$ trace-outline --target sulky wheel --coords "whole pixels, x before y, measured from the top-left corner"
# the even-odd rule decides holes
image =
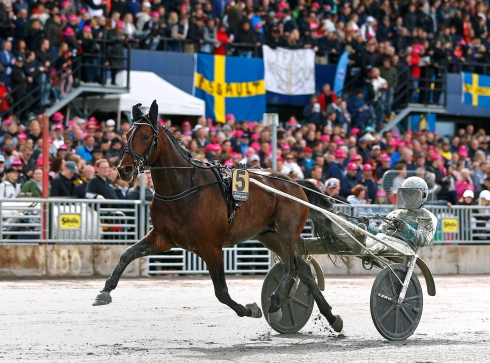
[[[263,313],[270,326],[276,331],[283,334],[289,334],[298,332],[308,321],[312,313],[314,304],[314,300],[313,296],[305,284],[300,282],[294,295],[290,298],[286,299],[282,307],[282,319],[277,323],[270,323],[268,317],[268,311],[270,304],[270,297],[278,286],[284,274],[283,265],[280,263],[276,263],[266,276],[263,284],[261,296]]]
[[[402,284],[399,281],[393,274],[389,267],[385,267],[378,275],[375,280],[371,292],[370,304],[372,320],[379,333],[388,340],[397,341],[404,340],[413,334],[419,323],[423,309],[423,297],[421,285],[416,275],[412,274],[408,289],[402,304],[397,304],[397,299],[402,288]],[[408,267],[401,264],[392,264],[390,266],[401,281],[404,281]]]

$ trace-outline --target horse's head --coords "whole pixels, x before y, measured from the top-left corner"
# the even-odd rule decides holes
[[[154,100],[148,113],[144,114],[140,107],[141,104],[134,105],[132,111],[133,125],[127,135],[127,142],[123,150],[123,156],[117,169],[122,180],[129,182],[139,173],[143,172],[145,167],[150,165],[153,161],[158,148],[158,135],[159,131],[158,116],[158,105]]]

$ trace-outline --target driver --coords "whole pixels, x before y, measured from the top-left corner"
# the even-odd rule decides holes
[[[396,245],[396,247],[410,253],[417,250],[421,247],[427,246],[432,240],[436,231],[437,219],[431,212],[424,208],[422,208],[427,199],[428,193],[428,187],[426,183],[422,178],[413,176],[406,179],[398,190],[397,195],[397,209],[389,213],[383,221],[379,229],[369,224],[368,218],[364,218],[359,225],[361,227],[385,242],[389,245]],[[368,237],[366,240],[366,247],[373,253],[385,252],[389,248],[380,242]]]

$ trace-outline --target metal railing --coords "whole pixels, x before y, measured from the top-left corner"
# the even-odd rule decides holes
[[[152,227],[149,215],[149,202],[143,203],[136,200],[95,200],[52,198],[48,199],[20,198],[0,200],[0,244],[78,244],[82,245],[101,244],[114,244],[131,245],[140,240]],[[490,239],[490,207],[433,205],[425,205],[437,217],[438,225],[433,244],[488,244]],[[266,273],[274,262],[272,253],[256,240],[250,240],[224,250],[225,272],[230,273]],[[199,274],[207,272],[205,263],[197,256],[180,248],[176,248],[167,253],[147,257],[146,272],[150,275],[183,274]],[[336,205],[334,209],[352,216],[368,215],[372,224],[379,226],[380,222],[372,213],[387,214],[396,207],[391,204],[356,205],[359,209],[349,205]],[[308,223],[303,232],[303,236],[313,236],[312,228]]]

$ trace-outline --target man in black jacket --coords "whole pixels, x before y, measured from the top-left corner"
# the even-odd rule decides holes
[[[18,56],[15,60],[15,64],[12,69],[11,78],[12,91],[12,95],[16,104],[13,110],[15,114],[22,112],[19,118],[23,121],[24,117],[26,114],[25,106],[26,100],[24,99],[26,95],[27,91],[27,78],[23,68],[24,64],[24,60],[22,56]]]
[[[90,165],[86,165],[83,171],[83,175],[84,179],[82,183],[74,187],[73,192],[73,196],[77,198],[85,198],[88,183],[94,176],[95,172],[94,167]]]
[[[72,197],[74,188],[73,178],[78,171],[76,163],[72,161],[66,161],[64,168],[58,176],[52,181],[51,186],[51,197]]]
[[[86,199],[118,199],[114,187],[114,182],[108,177],[110,169],[109,162],[105,159],[100,159],[96,164],[97,170],[97,174],[88,183],[86,193]]]

